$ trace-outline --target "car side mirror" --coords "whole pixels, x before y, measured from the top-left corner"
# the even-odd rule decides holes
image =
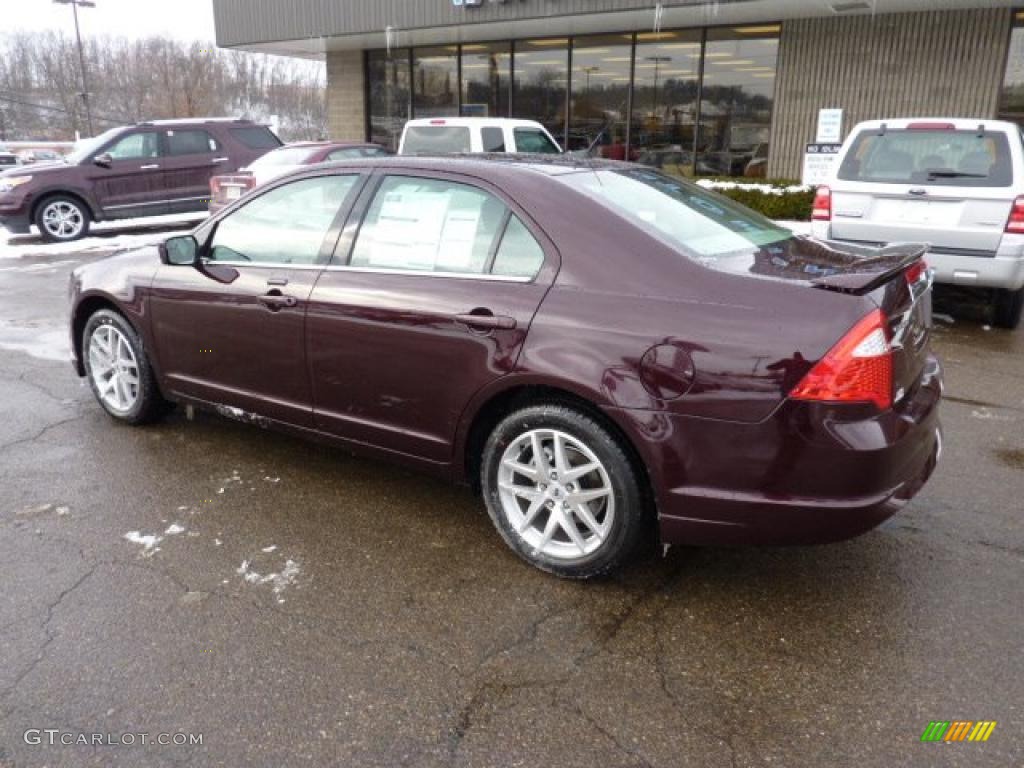
[[[112,164],[113,160],[112,156],[108,153],[104,153],[94,157],[93,161],[95,165],[106,168],[109,168]]]
[[[199,249],[198,242],[194,236],[190,235],[171,237],[159,246],[160,258],[164,264],[175,266],[196,266]]]

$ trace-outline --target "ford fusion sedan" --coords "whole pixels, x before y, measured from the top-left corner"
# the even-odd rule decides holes
[[[277,179],[185,235],[81,267],[71,277],[73,363],[112,418],[134,425],[157,419],[171,403],[193,404],[264,427],[280,428],[431,471],[478,487],[498,533],[521,558],[546,571],[578,579],[608,573],[653,539],[682,544],[772,544],[830,542],[863,533],[898,511],[926,482],[939,457],[941,370],[929,349],[931,281],[922,246],[836,247],[793,234],[733,202],[648,168],[601,161],[406,157],[319,166]]]

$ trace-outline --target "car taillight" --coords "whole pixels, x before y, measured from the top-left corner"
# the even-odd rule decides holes
[[[1017,198],[1013,203],[1006,227],[1006,233],[1024,234],[1024,196]]]
[[[859,322],[809,371],[790,394],[791,398],[807,401],[840,403],[871,402],[883,411],[892,405],[893,367],[889,332],[884,312],[875,310]]]
[[[905,271],[904,275],[907,283],[912,286],[918,282],[927,270],[927,263],[922,259],[914,263]]]
[[[812,219],[820,221],[830,221],[832,216],[831,195],[830,187],[822,186],[817,189],[812,207]]]
[[[219,192],[221,187],[220,180],[218,177],[212,177],[210,180],[210,186],[211,194],[215,196]]]

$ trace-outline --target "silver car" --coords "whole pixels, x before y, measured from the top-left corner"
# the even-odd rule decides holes
[[[935,271],[936,282],[991,289],[996,325],[1014,329],[1020,322],[1024,300],[1024,137],[1017,124],[983,119],[924,118],[870,121],[858,124],[844,143],[829,184],[819,189],[814,205],[813,232],[819,238],[870,245],[909,241],[930,243],[927,262]]]

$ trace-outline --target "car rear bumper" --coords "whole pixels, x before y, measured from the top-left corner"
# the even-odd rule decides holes
[[[959,252],[954,249],[930,250],[925,258],[934,270],[936,283],[1013,290],[1024,288],[1024,235],[1004,234],[996,252]],[[837,243],[855,241],[832,240]]]
[[[781,545],[826,543],[843,540],[870,530],[900,510],[927,482],[941,455],[942,437],[938,414],[942,383],[941,366],[930,357],[920,380],[894,409],[874,416],[842,411],[828,405],[786,402],[770,418],[756,425],[657,415],[659,441],[651,443],[652,414],[630,413],[647,436],[640,452],[653,451],[644,457],[657,493],[661,535],[665,543],[704,545]]]

